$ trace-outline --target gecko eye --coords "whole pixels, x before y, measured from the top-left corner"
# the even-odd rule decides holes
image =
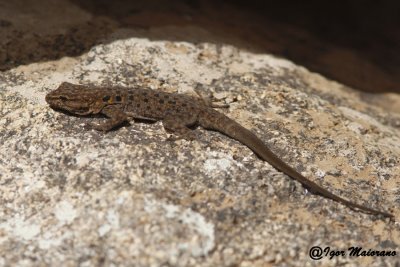
[[[68,97],[63,96],[60,96],[60,100],[65,101],[69,100],[66,98]]]

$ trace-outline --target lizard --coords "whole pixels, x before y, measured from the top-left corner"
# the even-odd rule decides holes
[[[305,177],[278,157],[252,132],[220,112],[216,110],[202,99],[182,94],[163,92],[146,88],[100,87],[81,85],[63,82],[59,87],[46,95],[45,101],[54,109],[81,116],[87,116],[99,114],[108,118],[104,123],[90,125],[97,130],[107,132],[116,128],[129,121],[130,118],[157,121],[161,120],[164,128],[167,132],[172,133],[179,139],[194,140],[196,136],[190,127],[197,125],[209,130],[217,131],[238,141],[253,151],[258,157],[272,165],[273,167],[299,182],[313,193],[338,202],[352,209],[369,214],[382,216],[394,220],[394,215],[388,212],[375,209],[350,201],[334,194]]]

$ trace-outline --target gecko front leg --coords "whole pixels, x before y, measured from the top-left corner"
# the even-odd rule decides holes
[[[192,129],[188,128],[188,126],[195,124],[197,120],[195,116],[179,116],[179,117],[171,115],[167,115],[162,121],[164,128],[166,131],[176,135],[176,137],[169,137],[168,140],[173,141],[181,139],[192,140],[193,140],[197,139],[195,134]]]
[[[104,115],[109,118],[107,121],[99,124],[93,125],[91,125],[91,127],[97,130],[106,132],[111,130],[120,125],[128,121],[128,117],[126,113],[122,111],[120,107],[116,105],[110,105],[103,108],[100,113]]]

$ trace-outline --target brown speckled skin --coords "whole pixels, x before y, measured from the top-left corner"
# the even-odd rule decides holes
[[[251,132],[223,114],[215,110],[199,99],[183,95],[166,93],[150,89],[130,88],[121,88],[117,87],[107,88],[78,85],[64,82],[55,90],[46,95],[46,101],[54,109],[64,110],[73,114],[81,115],[102,114],[109,118],[105,123],[93,126],[96,130],[108,131],[127,121],[129,117],[154,120],[162,120],[165,129],[175,134],[180,138],[191,140],[195,139],[194,133],[188,126],[197,124],[207,129],[215,130],[237,140],[248,147],[260,157],[279,170],[300,182],[313,192],[346,205],[351,208],[375,215],[380,215],[384,217],[394,218],[392,214],[367,207],[344,199],[328,191],[305,177],[275,156],[259,138]]]

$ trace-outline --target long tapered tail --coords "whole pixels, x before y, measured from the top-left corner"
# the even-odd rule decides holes
[[[202,117],[199,118],[200,124],[203,128],[212,129],[221,132],[245,145],[249,148],[262,159],[266,161],[277,169],[283,172],[292,178],[300,182],[312,192],[346,205],[351,208],[355,208],[369,214],[380,215],[393,219],[394,215],[390,213],[367,207],[344,199],[334,194],[308,179],[280,159],[254,134],[236,122],[219,112],[214,110],[208,110],[206,116],[208,120],[203,120]]]

